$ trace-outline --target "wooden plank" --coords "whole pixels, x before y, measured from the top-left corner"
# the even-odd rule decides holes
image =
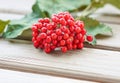
[[[58,51],[54,52],[50,54],[47,54],[40,50],[36,50],[31,44],[25,44],[11,43],[7,41],[5,41],[1,39],[0,42],[0,67],[12,68],[12,69],[29,71],[32,72],[42,73],[46,74],[55,75],[73,78],[80,79],[90,80],[94,81],[107,82],[111,82],[115,83],[120,82],[120,52],[116,52],[103,50],[93,49],[85,48],[82,50],[70,51],[66,53],[62,53]]]
[[[35,1],[36,0],[32,0],[26,1],[28,0],[18,0],[20,1],[16,0],[9,0],[9,3],[8,0],[1,0],[0,3],[0,12],[9,13],[23,14],[28,14],[26,13],[31,12],[31,8]]]
[[[95,83],[97,82],[93,82],[81,80],[72,79],[57,77],[51,76],[39,74],[28,73],[15,71],[7,70],[0,69],[0,83],[59,83],[57,82],[62,83]]]

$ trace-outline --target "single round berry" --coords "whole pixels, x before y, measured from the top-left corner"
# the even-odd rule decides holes
[[[46,48],[43,50],[47,53],[50,53],[51,51],[51,49],[50,48]]]
[[[47,34],[45,33],[40,33],[39,36],[41,39],[45,39],[47,36]]]
[[[80,33],[81,32],[81,28],[80,27],[76,27],[75,29],[76,33]]]
[[[49,43],[52,41],[51,37],[49,36],[46,37],[46,42]]]
[[[38,30],[37,26],[32,26],[32,31],[33,31],[37,32]]]
[[[62,36],[58,36],[57,40],[59,41],[62,40],[63,37]]]
[[[88,35],[86,39],[88,40],[86,41],[92,42],[93,41],[93,37],[90,35]]]
[[[49,23],[50,21],[50,19],[48,18],[44,18],[44,22]]]
[[[82,49],[83,47],[83,43],[79,43],[77,46],[78,49]]]
[[[71,44],[72,43],[72,39],[70,38],[69,37],[66,41],[67,44]]]
[[[41,29],[41,33],[42,32],[46,33],[47,32],[47,28],[46,27],[42,27]]]
[[[58,41],[57,43],[57,40],[52,40],[52,44],[55,45],[57,45]]]
[[[65,33],[63,36],[63,39],[68,39],[69,38],[69,34]]]
[[[62,33],[61,29],[56,29],[56,33],[57,35],[61,35]]]
[[[66,44],[66,41],[65,40],[61,40],[60,43],[61,47],[62,46]]]
[[[32,36],[35,37],[39,36],[38,35],[38,33],[36,32],[32,32]]]
[[[61,47],[61,51],[65,53],[66,51],[67,53],[67,47],[63,46],[65,47]]]
[[[57,37],[56,33],[52,33],[51,36],[51,37],[53,40],[57,39]]]
[[[60,21],[61,25],[64,25],[62,26],[66,25],[66,22],[64,18],[61,18]]]
[[[74,26],[74,21],[70,20],[68,20],[69,27],[70,26]]]
[[[67,46],[68,50],[72,50],[73,47],[72,44],[68,44]]]
[[[39,42],[38,41],[34,41],[34,43],[33,41],[34,47],[38,48],[39,46]]]

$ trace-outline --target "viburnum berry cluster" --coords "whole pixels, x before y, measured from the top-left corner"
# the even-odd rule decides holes
[[[79,21],[75,21],[75,19],[67,12],[61,12],[63,13],[55,14],[50,18],[52,19],[48,18],[40,19],[39,18],[38,23],[37,23],[32,26],[32,32],[33,30],[32,36],[33,36],[32,40],[34,45],[34,47],[42,49],[47,53],[49,53],[57,48],[60,48],[62,52],[67,52],[68,50],[77,49],[82,49],[83,47],[83,43],[85,39],[85,38],[89,41],[93,41],[92,36],[87,36],[86,38],[86,31],[84,27],[84,23],[83,22],[78,20]]]

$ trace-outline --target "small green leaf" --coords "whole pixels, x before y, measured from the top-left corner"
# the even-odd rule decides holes
[[[6,26],[10,21],[9,20],[7,21],[0,20],[0,33],[4,33],[3,32]]]
[[[94,41],[90,43],[93,45],[97,42],[96,41],[95,36],[99,34],[104,35],[112,34],[112,29],[108,26],[99,22],[99,21],[93,19],[89,17],[81,17],[80,20],[84,21],[85,25],[85,29],[87,30],[87,35],[92,35],[94,37]]]
[[[23,32],[24,31],[28,29],[30,29],[30,27],[31,27],[33,23],[37,22],[38,18],[38,15],[37,15],[33,13],[29,15],[27,15],[23,18],[19,20],[13,20],[9,23],[7,28],[5,32],[3,33],[3,37],[6,38],[15,38],[21,35]],[[30,36],[31,36],[31,35],[30,34]]]

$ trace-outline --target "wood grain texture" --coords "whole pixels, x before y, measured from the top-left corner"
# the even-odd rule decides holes
[[[26,14],[30,12],[31,12],[31,8],[35,1],[36,0],[8,0],[10,1],[6,0],[0,0],[0,12],[9,13],[11,13],[16,14],[14,13],[19,14]],[[7,5],[7,3],[8,3],[8,4]]]
[[[57,82],[62,83],[95,83],[97,82],[93,82],[81,80],[72,79],[57,77],[51,76],[39,74],[28,73],[15,71],[7,70],[0,69],[0,83],[59,83]]]
[[[41,73],[55,75],[68,77],[72,78],[90,80],[94,81],[107,82],[112,82],[117,83],[115,82],[120,82],[120,52],[116,52],[110,51],[93,49],[85,48],[83,50],[71,51],[67,52],[69,53],[62,53],[58,51],[55,52],[50,54],[47,54],[40,50],[36,50],[31,44],[25,44],[11,43],[6,41],[0,40],[0,66],[3,67],[14,68],[20,70],[27,70],[29,71]]]

